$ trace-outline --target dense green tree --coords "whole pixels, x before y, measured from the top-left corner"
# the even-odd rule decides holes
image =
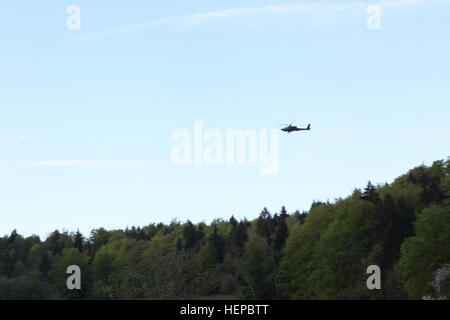
[[[211,235],[208,239],[208,244],[209,242],[214,250],[215,262],[220,264],[223,260],[225,249],[225,242],[221,235],[219,234],[218,230],[217,225],[213,225],[213,230]]]
[[[370,181],[363,190],[355,189],[351,196],[331,202],[314,201],[309,211],[288,213],[284,207],[272,216],[266,207],[254,221],[237,220],[232,216],[229,221],[214,220],[211,224],[173,221],[168,224],[161,223],[115,230],[95,229],[86,240],[78,230],[74,233],[54,231],[43,241],[37,236],[22,237],[16,230],[0,238],[0,299],[83,298],[118,299],[190,299],[222,296],[249,299],[396,299],[449,296],[450,267],[450,161],[435,161],[431,167],[420,166],[399,177],[393,183],[374,186]],[[82,271],[82,290],[67,290],[67,267],[72,264],[80,266]],[[382,290],[368,290],[366,286],[367,267],[374,264],[381,267]]]
[[[356,298],[366,298],[359,296],[352,296],[357,289],[365,285],[365,267],[367,267],[365,261],[370,249],[371,237],[370,233],[375,209],[373,204],[355,199],[350,199],[339,201],[336,205],[336,210],[334,219],[328,226],[326,230],[321,236],[314,249],[311,263],[314,267],[310,275],[313,280],[314,284],[310,286],[311,291],[317,298],[334,299],[343,299],[347,297]]]
[[[239,253],[237,254],[241,254],[243,248],[248,239],[248,232],[247,234],[248,224],[244,221],[240,221],[239,223],[233,224],[232,223],[231,237],[231,241],[233,249]]]
[[[61,297],[72,299],[79,299],[85,297],[88,290],[89,277],[88,272],[88,268],[89,256],[78,251],[78,249],[71,247],[73,248],[65,248],[62,252],[60,256],[58,256],[48,272],[48,277],[49,281],[58,291]],[[67,279],[69,276],[67,273],[67,268],[72,265],[75,265],[81,268],[81,290],[68,290],[67,285]]]
[[[78,249],[81,252],[83,252],[84,248],[84,242],[82,234],[81,234],[78,229],[76,233],[75,233],[73,241],[74,241],[74,247]]]
[[[246,248],[245,277],[247,281],[248,285],[246,292],[247,297],[253,299],[269,299],[274,297],[275,291],[274,274],[276,271],[272,268],[273,264],[269,246],[266,240],[254,234],[247,243]]]
[[[308,285],[309,281],[309,277],[314,270],[314,266],[312,260],[316,244],[333,219],[335,210],[333,206],[329,205],[321,205],[313,208],[306,219],[304,224],[296,223],[289,232],[284,252],[284,256],[280,262],[277,280],[281,296],[286,298],[297,299],[303,299],[312,298],[315,296]]]
[[[409,297],[414,298],[420,298],[427,295],[434,295],[436,294],[430,284],[433,277],[433,273],[444,264],[450,262],[450,206],[449,201],[442,205],[434,205],[423,210],[419,215],[415,227],[416,235],[406,239],[401,248],[402,255],[399,262],[398,270],[405,284],[405,289]]]
[[[261,237],[267,241],[269,245],[270,245],[272,241],[271,236],[275,228],[274,221],[270,213],[267,209],[268,208],[264,208],[260,214],[260,215],[257,220],[256,227],[256,233]]]
[[[0,300],[23,300],[58,299],[59,296],[56,290],[48,283],[39,279],[38,277],[32,276],[26,276],[13,279],[9,279],[4,277],[0,277]]]
[[[197,239],[197,231],[194,225],[188,220],[186,224],[183,229],[183,244],[184,248],[188,250],[193,249],[196,243]]]
[[[285,244],[286,239],[288,236],[288,227],[286,223],[287,214],[283,213],[283,210],[279,217],[274,218],[276,219],[276,223],[275,224],[276,226],[273,232],[272,239],[272,245],[275,250],[277,254],[277,261],[278,259],[279,254],[280,256],[281,251]]]
[[[47,275],[48,271],[50,270],[51,264],[49,256],[47,251],[44,251],[42,258],[39,265],[39,270],[45,275]]]

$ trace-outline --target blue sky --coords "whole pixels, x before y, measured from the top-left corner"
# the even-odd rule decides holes
[[[450,76],[450,1],[399,0],[387,1],[199,1],[171,0],[156,2],[132,0],[119,2],[74,0],[68,1],[7,1],[0,2],[0,235],[8,234],[15,228],[23,235],[37,234],[43,237],[55,229],[74,231],[78,228],[87,236],[92,228],[104,227],[110,229],[176,219],[208,222],[216,218],[256,218],[264,206],[277,213],[283,204],[289,211],[309,209],[313,200],[331,200],[349,195],[355,187],[363,188],[369,179],[375,183],[389,182],[412,167],[449,157]],[[194,120],[201,120],[204,127],[217,129],[280,128],[279,123],[312,124],[312,131],[299,134],[280,134],[280,159],[278,175],[262,176],[256,166],[177,166],[171,163],[172,132],[178,128],[192,129]],[[69,30],[66,26],[68,5],[78,5],[81,9],[81,30]],[[381,30],[368,30],[366,7],[374,4],[381,8]]]

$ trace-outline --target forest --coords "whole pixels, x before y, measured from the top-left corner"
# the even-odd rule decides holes
[[[217,219],[209,224],[173,221],[169,224],[162,223],[116,230],[94,229],[89,235],[73,232],[54,230],[45,240],[35,235],[23,237],[15,230],[0,238],[0,299],[339,299],[450,299],[450,159],[436,161],[430,166],[420,165],[388,184],[373,185],[370,181],[363,190],[356,189],[347,197],[324,202],[314,200],[309,211],[288,213],[283,206],[279,212],[269,212],[265,207],[256,219],[239,221],[232,216],[229,220]],[[78,265],[81,270],[81,290],[68,290],[66,269],[69,265]],[[381,270],[381,290],[368,290],[366,283],[368,276],[366,270],[369,265],[378,265]]]

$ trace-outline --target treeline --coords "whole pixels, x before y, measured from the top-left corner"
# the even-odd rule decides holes
[[[287,214],[284,206],[279,213],[272,214],[265,208],[254,221],[236,220],[233,216],[229,221],[215,220],[210,224],[173,221],[169,224],[152,224],[142,227],[108,231],[103,228],[93,230],[86,239],[80,232],[73,233],[54,231],[43,241],[37,236],[23,237],[15,231],[0,239],[0,299],[185,299],[208,298],[267,299],[419,299],[426,297],[450,297],[449,281],[450,273],[450,161],[435,161],[431,167],[421,166],[396,179],[392,184],[374,186],[369,182],[364,190],[355,190],[352,195],[344,199],[336,199],[334,203],[314,202],[309,212]],[[66,270],[69,265],[78,265],[82,271],[82,290],[68,290],[66,286],[67,275]],[[368,265],[380,265],[382,278],[382,290],[368,290],[366,285]]]

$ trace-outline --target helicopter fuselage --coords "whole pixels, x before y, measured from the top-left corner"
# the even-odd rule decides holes
[[[281,129],[282,131],[290,133],[290,132],[299,131],[310,131],[310,126],[309,124],[307,128],[299,128],[296,126],[289,125],[288,127]]]

